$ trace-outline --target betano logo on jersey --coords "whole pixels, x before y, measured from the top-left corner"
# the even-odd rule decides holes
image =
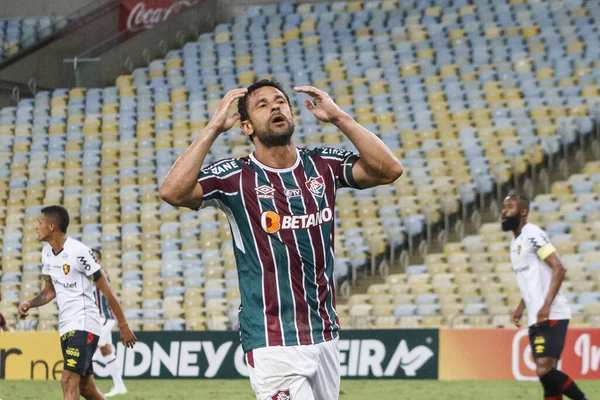
[[[300,215],[286,215],[282,216],[272,211],[266,211],[261,214],[261,225],[264,231],[268,233],[275,233],[282,229],[285,230],[291,230],[306,229],[323,224],[332,220],[333,216],[332,210],[328,207],[325,208],[315,213]]]

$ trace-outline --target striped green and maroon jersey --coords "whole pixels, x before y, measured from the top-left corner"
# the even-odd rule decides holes
[[[110,307],[106,298],[99,288],[95,287],[95,302],[99,309],[100,316],[103,322],[110,319],[115,319],[114,315]]]
[[[204,192],[202,207],[214,206],[223,210],[227,216],[231,227],[238,272],[242,306],[239,315],[242,344],[245,351],[267,346],[317,344],[337,337],[339,324],[335,308],[334,259],[335,194],[337,189],[343,187],[359,188],[352,175],[352,168],[359,156],[346,150],[325,147],[311,150],[299,149],[295,165],[285,169],[274,169],[262,164],[252,155],[238,159],[224,159],[202,170],[198,180]]]

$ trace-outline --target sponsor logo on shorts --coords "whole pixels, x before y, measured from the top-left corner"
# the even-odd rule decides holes
[[[77,364],[77,360],[71,359],[67,359],[66,362],[67,362],[67,366],[72,368],[76,366]]]
[[[543,345],[537,345],[536,344],[535,349],[536,354],[542,354],[544,352],[545,348],[545,346]]]
[[[65,352],[67,355],[78,358],[80,356],[80,352],[79,349],[73,348],[67,348]]]
[[[87,340],[87,344],[93,343],[92,342],[94,338],[94,334],[89,332],[88,331]]]
[[[255,188],[256,194],[258,199],[273,199],[274,197],[275,190],[273,187],[266,185],[262,185]]]
[[[65,275],[68,275],[70,271],[70,265],[66,264],[63,264],[62,269]]]
[[[537,336],[536,338],[535,336],[534,343],[535,345],[544,344],[545,344],[545,338],[542,336]]]
[[[314,195],[318,197],[323,197],[323,195],[325,191],[325,185],[324,180],[322,176],[317,176],[319,177],[311,177],[306,183],[305,181],[306,186],[310,192]]]
[[[70,331],[61,336],[61,340],[63,341],[66,340],[66,339],[74,336],[76,331]]]
[[[279,391],[272,396],[271,399],[274,400],[291,400],[292,398],[289,390],[282,390],[284,391]]]

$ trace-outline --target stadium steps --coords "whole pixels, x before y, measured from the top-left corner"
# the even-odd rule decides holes
[[[549,186],[553,183],[567,178],[569,175],[580,172],[587,161],[600,159],[600,143],[593,141],[598,135],[592,135],[584,142],[583,149],[579,144],[569,149],[567,157],[554,160],[554,167],[549,173]],[[386,278],[380,272],[372,276],[366,268],[365,272],[360,272],[356,284],[351,287],[351,294],[366,294],[370,285],[384,283]],[[481,223],[498,221],[498,217],[496,213],[492,208],[488,206],[481,215]],[[476,235],[478,232],[478,227],[469,217],[468,222],[465,226],[465,235]],[[416,265],[424,263],[424,257],[416,252],[416,254],[410,254],[407,265]],[[539,178],[534,183],[532,200],[535,195],[545,193],[545,186]],[[428,250],[429,253],[438,253],[443,252],[443,246],[436,240],[432,240],[431,245]],[[389,265],[388,274],[404,273],[404,268],[399,262],[394,265]],[[448,238],[448,242],[460,242],[460,235],[453,229],[451,229]],[[518,192],[525,193],[524,182],[520,178]],[[515,187],[508,187],[503,189],[502,193],[507,193]],[[338,302],[343,305],[347,299],[340,296]],[[600,129],[600,125],[596,123],[595,130]]]

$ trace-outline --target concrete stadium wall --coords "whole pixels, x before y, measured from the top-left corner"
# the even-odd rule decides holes
[[[17,18],[22,17],[45,16],[54,14],[57,15],[67,15],[80,8],[95,1],[96,0],[2,0],[0,8],[0,18]]]
[[[119,7],[115,6],[105,10],[99,15],[94,14],[95,18],[88,21],[82,21],[80,25],[71,26],[69,30],[36,51],[23,57],[14,63],[0,70],[0,80],[18,85],[27,85],[30,80],[34,78],[39,88],[52,88],[61,87],[64,83],[63,73],[64,69],[63,59],[75,56],[89,48],[91,43],[96,43],[104,38],[108,38],[117,34],[119,29]]]

